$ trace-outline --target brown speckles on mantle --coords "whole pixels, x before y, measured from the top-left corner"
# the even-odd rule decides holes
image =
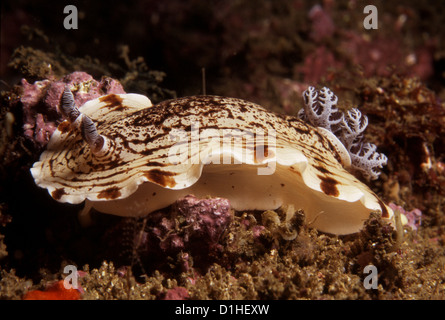
[[[330,177],[322,176],[318,176],[321,180],[320,189],[327,195],[337,197],[339,196],[339,191],[337,187],[336,186],[338,183],[338,181]]]
[[[109,94],[111,95],[104,96],[98,99],[101,102],[107,103],[106,104],[104,107],[105,108],[124,108],[126,107],[122,105],[122,98],[115,94]]]
[[[66,194],[64,189],[63,188],[60,188],[56,189],[51,193],[52,197],[56,200],[60,200],[62,196]]]
[[[90,102],[80,109],[83,113],[98,123],[97,131],[111,143],[107,153],[97,158],[85,149],[86,143],[77,131],[72,134],[56,135],[49,148],[31,170],[38,184],[45,187],[54,182],[64,189],[51,192],[54,199],[76,204],[88,198],[96,210],[106,213],[128,216],[141,216],[157,210],[162,205],[174,202],[177,195],[184,192],[197,193],[233,200],[234,210],[267,209],[274,208],[278,205],[297,205],[304,210],[308,208],[307,217],[310,221],[318,212],[333,213],[345,211],[352,214],[336,225],[319,216],[313,226],[321,231],[339,234],[356,232],[371,211],[381,208],[375,194],[344,169],[315,127],[311,127],[300,120],[289,116],[278,116],[255,104],[233,98],[202,96],[187,97],[165,101],[153,106],[147,97],[133,95],[109,95]],[[221,156],[220,147],[230,145],[224,152],[236,159],[242,159],[240,163],[222,163],[223,168],[196,161]],[[365,199],[358,206],[358,210],[346,210],[355,199],[350,200],[348,193],[352,191],[352,195],[362,194]],[[258,171],[264,163],[276,163],[274,174],[263,175]],[[333,198],[324,200],[314,204],[312,198],[321,195]],[[392,211],[382,205],[383,216],[392,217]],[[174,128],[187,136],[170,137]],[[217,133],[218,139],[206,139],[209,133]],[[184,144],[196,141],[197,147]],[[102,200],[120,200],[110,204]],[[274,139],[274,145],[270,144],[270,133]],[[243,199],[242,190],[248,191]],[[153,200],[147,203],[147,196]]]
[[[145,172],[144,176],[150,181],[160,185],[163,187],[174,187],[176,184],[175,180],[173,177],[177,174],[170,172],[164,171],[157,169],[153,169],[146,172]]]
[[[59,124],[58,129],[62,134],[65,133],[69,132],[71,128],[71,125],[69,121],[63,121],[63,122]]]
[[[99,199],[103,199],[112,200],[118,198],[121,194],[120,189],[116,187],[112,187],[107,189],[106,189],[99,193],[97,197]]]

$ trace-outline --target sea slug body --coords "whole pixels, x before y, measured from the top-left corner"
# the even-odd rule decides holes
[[[323,117],[324,129],[318,124],[307,123],[309,116],[302,113],[297,117],[275,114],[256,104],[239,99],[216,96],[194,96],[164,101],[153,106],[146,96],[134,94],[112,94],[89,101],[78,109],[71,103],[69,88],[62,99],[61,110],[68,120],[62,122],[52,136],[46,150],[32,167],[31,172],[37,185],[47,189],[53,198],[60,202],[79,203],[86,200],[84,212],[94,208],[100,212],[124,216],[143,216],[172,204],[176,200],[189,194],[204,198],[208,196],[227,198],[234,210],[268,210],[291,204],[297,209],[303,209],[309,224],[321,231],[336,234],[349,234],[359,231],[371,212],[380,211],[383,218],[392,221],[393,211],[386,205],[363,183],[345,169],[349,164],[370,168],[369,176],[374,179],[378,174],[375,169],[386,162],[384,156],[376,153],[375,147],[360,140],[366,123],[355,110],[344,116],[332,104],[329,112],[321,110],[330,101],[336,103],[336,97],[328,91],[316,92],[314,88],[305,93],[306,109],[312,110],[312,119]],[[344,132],[338,139],[333,135],[339,132]]]

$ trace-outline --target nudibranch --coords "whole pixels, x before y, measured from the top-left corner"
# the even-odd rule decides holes
[[[384,219],[393,222],[393,211],[368,187],[346,169],[362,168],[373,179],[377,174],[375,169],[386,163],[384,156],[375,152],[375,147],[362,142],[362,130],[367,124],[355,110],[344,116],[335,108],[336,98],[326,87],[319,91],[309,88],[304,95],[307,112],[298,117],[275,114],[256,104],[239,99],[216,96],[190,96],[166,101],[153,105],[146,96],[135,94],[111,94],[89,101],[79,108],[75,106],[71,91],[67,86],[62,96],[60,110],[67,120],[61,123],[50,139],[47,149],[33,166],[31,172],[37,185],[46,189],[56,201],[75,204],[85,201],[84,214],[93,208],[103,213],[125,216],[140,217],[170,205],[176,200],[189,194],[199,197],[213,196],[228,198],[234,210],[271,210],[288,205],[304,210],[308,224],[323,232],[341,235],[359,232],[371,212],[379,211]],[[339,138],[333,133],[344,132]]]

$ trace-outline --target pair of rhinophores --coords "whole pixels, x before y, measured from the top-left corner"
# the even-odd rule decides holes
[[[376,151],[376,145],[363,142],[363,132],[367,125],[367,118],[356,109],[343,113],[336,108],[337,98],[328,88],[317,89],[310,87],[302,94],[306,104],[297,117],[275,114],[256,104],[239,99],[216,96],[193,96],[170,100],[153,105],[146,96],[135,94],[106,95],[88,102],[77,109],[70,88],[66,87],[61,99],[60,110],[66,119],[53,134],[46,149],[30,170],[37,185],[48,190],[56,201],[76,204],[85,201],[84,214],[93,208],[100,212],[131,217],[141,217],[171,204],[181,197],[192,194],[198,197],[214,196],[228,198],[234,210],[274,210],[284,205],[303,210],[310,226],[324,232],[341,235],[358,232],[372,212],[379,211],[384,219],[393,222],[393,211],[376,196],[370,189],[347,170],[358,171],[372,180],[378,177],[377,169],[386,164],[387,158]]]

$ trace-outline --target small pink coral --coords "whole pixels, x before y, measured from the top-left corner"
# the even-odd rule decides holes
[[[184,300],[189,298],[189,295],[187,289],[183,287],[177,287],[168,290],[163,299],[164,300]]]
[[[406,225],[410,227],[413,230],[418,230],[418,229],[421,225],[422,213],[420,209],[416,208],[411,211],[407,212],[404,208],[393,203],[390,203],[389,205],[391,209],[399,211],[401,215],[402,214],[407,218],[408,222]]]
[[[265,227],[263,226],[254,226],[252,229],[252,234],[255,239],[259,238],[262,234],[262,233],[265,229]]]
[[[187,235],[187,238],[197,236],[211,245],[216,245],[223,232],[231,221],[230,203],[228,199],[221,198],[199,199],[192,195],[189,195],[176,201],[175,207],[178,213],[184,217],[186,222],[190,227],[190,234]]]
[[[147,217],[147,227],[142,236],[137,235],[138,250],[147,257],[151,257],[155,254],[166,254],[171,256],[181,254],[179,259],[185,269],[190,268],[189,254],[183,255],[190,252],[194,258],[204,260],[210,255],[214,255],[221,251],[220,239],[226,229],[232,220],[232,215],[229,200],[222,198],[199,199],[192,195],[189,195],[176,201],[167,215],[165,211],[154,212]]]
[[[43,145],[47,142],[56,128],[56,126],[54,122],[50,121],[45,122],[43,115],[39,112],[36,116],[35,125],[34,135],[35,141]]]

